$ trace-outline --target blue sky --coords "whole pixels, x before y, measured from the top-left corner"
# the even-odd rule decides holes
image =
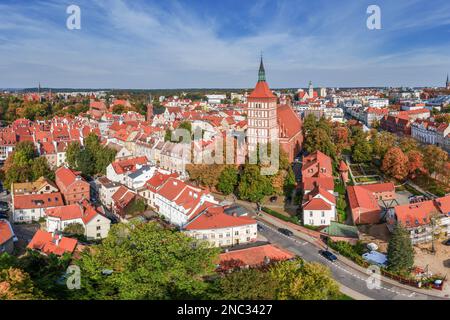
[[[306,87],[309,79],[317,86],[409,86],[442,85],[450,68],[450,0],[370,0],[270,0],[265,1],[243,0],[171,0],[145,1],[141,0],[31,1],[0,0],[0,87],[31,87],[40,82],[46,87],[105,88],[185,88],[208,87],[252,87],[256,80],[260,52],[263,50],[268,82],[273,87]],[[71,3],[81,7],[81,30],[67,30],[66,25],[66,9]],[[368,30],[366,26],[367,6],[375,4],[381,8],[382,30]]]

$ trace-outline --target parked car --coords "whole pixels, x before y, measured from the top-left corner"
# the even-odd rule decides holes
[[[320,254],[326,258],[328,260],[332,262],[336,261],[337,259],[337,257],[331,252],[327,250],[320,250]]]
[[[0,210],[6,211],[9,210],[9,206],[7,202],[1,201],[0,202]]]
[[[0,213],[0,219],[4,219],[7,220],[10,218],[5,214]]]
[[[444,245],[449,246],[450,246],[450,239],[447,239],[444,243]]]
[[[293,232],[287,229],[283,228],[279,228],[278,231],[283,234],[290,237],[293,236]]]
[[[277,201],[278,197],[277,196],[273,196],[270,198],[270,202],[272,202],[272,203]]]

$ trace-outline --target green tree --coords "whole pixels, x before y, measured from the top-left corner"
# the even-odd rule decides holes
[[[77,141],[73,142],[71,142],[68,146],[66,152],[66,160],[70,168],[74,169],[78,169],[78,162],[77,164],[78,157],[81,151],[81,144]]]
[[[285,196],[290,196],[295,188],[296,182],[295,175],[292,169],[293,168],[289,166],[287,170],[286,175],[284,179],[284,184],[283,189]]]
[[[80,223],[71,223],[65,227],[63,231],[63,234],[70,236],[76,235],[81,236],[85,234],[85,230],[84,226]]]
[[[272,178],[269,176],[261,175],[259,166],[251,164],[246,164],[240,178],[238,189],[238,194],[240,198],[244,200],[248,200],[254,202],[259,202],[266,196],[273,194],[274,190],[272,183]]]
[[[397,140],[395,135],[386,131],[384,131],[375,135],[374,136],[372,141],[373,145],[373,151],[375,155],[382,159],[388,150],[390,148],[395,145],[396,140]]]
[[[211,299],[230,300],[274,300],[276,296],[276,291],[277,284],[269,272],[267,272],[257,269],[244,269],[224,276],[222,276],[212,283],[210,297]]]
[[[80,267],[82,276],[81,281],[81,290],[74,290],[75,296],[84,299],[176,299],[199,298],[204,297],[208,285],[203,281],[203,277],[212,275],[218,255],[218,249],[208,247],[204,242],[200,243],[178,231],[167,229],[154,222],[137,224],[139,223],[117,224],[112,227],[107,238],[101,243],[82,253],[81,259],[76,262]],[[106,270],[111,270],[112,274],[107,276],[102,273]]]
[[[409,274],[409,270],[413,267],[414,261],[414,250],[412,246],[409,232],[398,222],[396,226],[395,226],[389,241],[387,253],[388,259],[388,268],[389,270],[403,274]]]
[[[359,163],[364,162],[368,162],[372,160],[372,152],[373,152],[371,143],[367,140],[367,134],[366,134],[360,130],[356,131],[353,137],[352,154],[352,158],[354,161]]]
[[[190,121],[185,121],[181,122],[179,126],[178,127],[178,128],[183,129],[184,129],[188,130],[191,135],[192,133],[192,125]]]
[[[300,259],[276,263],[270,270],[271,275],[277,284],[276,289],[276,299],[281,300],[326,300],[335,299],[339,294],[339,288],[337,284],[332,278],[330,270],[322,264],[306,262]]]
[[[45,177],[51,180],[54,180],[55,176],[54,171],[51,170],[49,166],[48,162],[45,157],[38,157],[33,160],[31,169],[33,177],[32,178],[34,181],[41,177]]]
[[[336,158],[336,147],[331,138],[331,137],[325,129],[321,128],[314,128],[306,137],[304,143],[304,149],[310,153],[314,152],[318,150],[329,156],[334,159]]]
[[[166,129],[164,139],[164,141],[171,141],[172,135],[172,131],[170,129]]]
[[[231,194],[234,190],[237,184],[238,180],[238,172],[235,166],[231,165],[224,167],[219,177],[219,181],[217,185],[218,190],[224,194],[227,195]]]

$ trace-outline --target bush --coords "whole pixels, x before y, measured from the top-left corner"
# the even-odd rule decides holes
[[[261,209],[268,214],[269,214],[284,221],[289,222],[296,224],[299,224],[299,220],[298,217],[288,217],[280,213],[266,207],[262,207]]]
[[[359,240],[355,245],[351,245],[351,244],[345,241],[340,241],[334,242],[330,240],[328,242],[329,247],[330,247],[338,252],[344,256],[350,259],[356,263],[360,265],[364,265],[365,263],[364,259],[362,258],[362,254],[366,251],[364,243],[360,242]]]

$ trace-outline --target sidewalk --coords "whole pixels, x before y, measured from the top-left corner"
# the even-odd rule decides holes
[[[286,228],[294,232],[294,235],[302,239],[311,243],[319,248],[325,248],[326,246],[319,240],[305,234],[298,230],[301,228],[296,228],[294,224],[286,222],[270,215],[262,213],[258,218],[271,224],[278,227]],[[382,276],[382,281],[403,289],[415,292],[426,295],[433,296],[441,298],[450,298],[446,290],[441,291],[432,289],[422,289],[402,284],[392,279]],[[358,265],[349,259],[343,256],[336,252],[339,256],[339,260],[343,263],[349,267],[354,269],[366,275],[366,269]],[[330,247],[329,250],[335,252]],[[447,284],[447,290],[449,285]]]

